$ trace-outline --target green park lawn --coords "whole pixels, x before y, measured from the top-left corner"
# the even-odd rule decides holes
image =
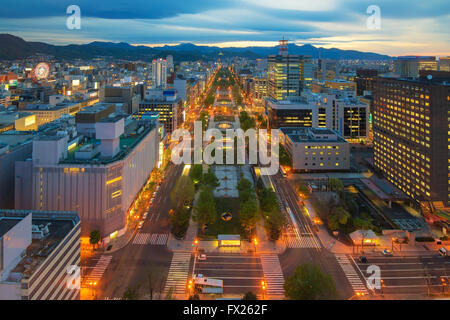
[[[215,238],[220,234],[238,234],[242,236],[243,232],[240,225],[239,214],[239,199],[235,198],[215,198],[216,203],[217,215],[217,219],[215,223],[208,226],[208,231],[203,235],[200,229],[198,233],[200,238],[206,239],[210,239]],[[221,214],[225,212],[231,212],[233,218],[229,221],[225,221],[221,219]]]

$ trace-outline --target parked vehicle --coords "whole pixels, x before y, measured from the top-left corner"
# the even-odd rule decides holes
[[[359,260],[360,263],[368,263],[368,261],[366,257],[364,256],[360,256],[358,260]]]
[[[439,254],[442,256],[446,257],[449,256],[449,250],[445,247],[441,247],[439,250]]]
[[[206,260],[206,254],[200,254],[197,259],[201,261],[202,261]]]

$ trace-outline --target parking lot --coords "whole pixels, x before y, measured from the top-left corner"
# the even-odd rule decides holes
[[[395,252],[393,256],[384,256],[380,253],[364,254],[368,261],[364,263],[359,262],[357,255],[351,257],[361,275],[367,279],[368,276],[367,269],[371,264],[380,267],[381,272],[382,286],[382,290],[376,290],[376,294],[415,295],[438,294],[444,291],[448,293],[450,282],[450,259],[447,257],[442,257],[435,253],[431,253],[419,256],[417,255],[401,255]],[[443,286],[443,278],[447,285]]]
[[[251,291],[256,294],[261,294],[261,282],[264,278],[259,256],[250,254],[218,253],[216,254],[206,253],[206,260],[201,261],[196,258],[195,260],[193,273],[196,275],[201,274],[206,277],[223,280],[224,294],[244,294],[249,291]]]

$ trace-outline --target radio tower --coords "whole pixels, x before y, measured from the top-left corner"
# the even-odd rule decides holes
[[[285,40],[283,35],[283,37],[282,40],[279,40],[279,55],[283,56],[287,56],[288,54],[288,40]]]

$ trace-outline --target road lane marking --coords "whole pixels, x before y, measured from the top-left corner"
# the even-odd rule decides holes
[[[168,238],[168,234],[148,233],[138,233],[134,239],[133,242],[134,245],[166,245]]]
[[[261,254],[260,258],[265,280],[267,289],[266,290],[268,296],[284,296],[284,283],[285,281],[281,267],[278,256],[277,254]]]
[[[84,280],[86,281],[93,282],[97,282],[100,280],[108,266],[113,256],[109,255],[102,255],[95,265],[90,273],[86,276]]]
[[[165,296],[172,289],[174,294],[186,294],[187,281],[190,263],[191,257],[191,253],[181,252],[174,252],[169,270],[169,271],[164,290]]]
[[[349,282],[355,293],[357,292],[361,292],[368,295],[368,291],[365,285],[357,273],[350,261],[345,254],[335,254],[338,263],[341,267],[346,277]]]

